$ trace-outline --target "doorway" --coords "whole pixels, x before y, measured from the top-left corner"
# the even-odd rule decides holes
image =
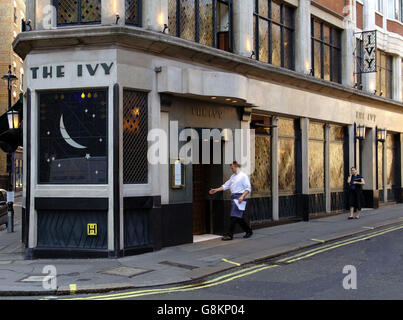
[[[195,235],[214,234],[213,215],[213,197],[208,194],[209,190],[222,184],[223,171],[222,158],[223,142],[211,139],[210,139],[208,140],[200,140],[199,146],[200,164],[192,164],[193,176],[193,234]],[[210,152],[210,160],[209,164],[202,164],[202,147],[205,143],[209,144]],[[214,164],[213,157],[214,144],[221,143],[220,150],[219,164]]]

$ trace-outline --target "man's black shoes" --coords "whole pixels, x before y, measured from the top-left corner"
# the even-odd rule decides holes
[[[228,241],[233,240],[233,237],[227,235],[225,236],[220,240],[224,241]]]
[[[251,231],[249,232],[247,232],[244,236],[243,238],[250,238],[253,234],[253,232]]]

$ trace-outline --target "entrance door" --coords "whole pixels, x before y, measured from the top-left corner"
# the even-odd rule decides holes
[[[201,164],[194,164],[193,167],[193,235],[199,235],[206,233],[206,192],[206,166]]]

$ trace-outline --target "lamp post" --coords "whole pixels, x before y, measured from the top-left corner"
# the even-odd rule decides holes
[[[14,188],[12,179],[13,175],[14,163],[13,165],[14,157],[14,152],[9,152],[7,155],[7,165],[9,177],[8,178],[8,190],[7,194],[8,212],[8,223],[7,232],[14,232],[14,211],[13,207],[14,197]],[[12,83],[18,79],[11,71],[11,65],[9,65],[9,69],[7,74],[1,78],[6,81],[8,90],[8,110],[7,114],[9,126],[9,130],[18,129],[19,125],[19,121],[18,112],[11,110],[11,91]]]

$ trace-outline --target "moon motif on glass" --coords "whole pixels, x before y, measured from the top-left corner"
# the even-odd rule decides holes
[[[75,148],[80,149],[85,149],[88,148],[84,146],[79,144],[70,137],[70,136],[65,128],[63,117],[63,115],[62,113],[60,120],[60,129],[61,135],[65,141],[66,143]]]

